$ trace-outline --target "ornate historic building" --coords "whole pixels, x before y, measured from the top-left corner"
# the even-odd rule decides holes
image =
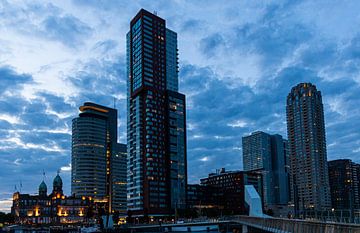
[[[57,224],[82,223],[93,217],[93,204],[92,198],[70,196],[66,197],[63,193],[62,189],[63,185],[61,177],[57,174],[53,181],[53,190],[48,196],[47,191],[47,185],[43,180],[39,186],[38,195],[22,194],[16,191],[13,195],[13,200],[12,213],[15,217],[16,224]]]

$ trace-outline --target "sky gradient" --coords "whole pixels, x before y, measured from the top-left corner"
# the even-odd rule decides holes
[[[46,172],[46,182],[50,191],[57,170],[61,169],[66,194],[70,193],[71,121],[78,113],[78,108],[85,100],[112,107],[114,97],[119,114],[119,142],[126,143],[126,82],[125,37],[131,19],[142,8],[153,11],[166,20],[167,27],[178,33],[180,68],[179,78],[181,91],[187,98],[188,168],[189,183],[193,183],[218,168],[242,170],[242,158],[241,137],[258,130],[273,134],[278,133],[287,138],[285,109],[286,97],[293,86],[300,82],[312,82],[323,94],[327,140],[328,159],[348,158],[360,163],[360,94],[360,1],[278,1],[212,1],[145,1],[57,0],[49,2],[37,1],[0,1],[0,211],[9,211],[14,186],[22,182],[22,193],[36,193],[42,178],[42,170]]]

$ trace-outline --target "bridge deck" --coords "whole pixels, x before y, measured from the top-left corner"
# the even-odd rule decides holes
[[[230,216],[232,217],[227,217],[219,221],[211,221],[191,222],[187,222],[179,224],[162,224],[140,225],[128,227],[131,229],[162,228],[182,227],[218,225],[235,224],[246,226],[270,232],[279,233],[346,233],[360,233],[360,225],[356,224],[349,224],[330,222],[325,222],[305,220],[292,219],[276,218],[267,218],[244,216]]]
[[[238,223],[244,225],[276,233],[304,233],[308,232],[315,233],[360,233],[360,225],[356,224],[348,224],[329,222],[321,222],[305,220],[290,219],[276,218],[264,218],[245,216],[235,216],[228,219],[230,221]]]

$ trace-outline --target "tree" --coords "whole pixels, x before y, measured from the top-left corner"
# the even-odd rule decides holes
[[[114,211],[113,216],[113,222],[116,224],[118,224],[120,215],[119,211]]]
[[[14,223],[14,216],[10,213],[8,213],[0,212],[0,223]]]
[[[132,216],[132,214],[133,214],[131,210],[128,210],[127,215],[127,217],[126,222],[131,224],[135,222],[133,222],[134,220]]]

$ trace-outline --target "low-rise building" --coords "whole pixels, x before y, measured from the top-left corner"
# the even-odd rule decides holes
[[[336,210],[341,210],[360,209],[360,198],[359,191],[360,193],[359,184],[359,164],[354,163],[349,159],[337,159],[339,160],[328,161],[328,166],[332,206]]]
[[[12,213],[15,218],[15,222],[18,224],[65,224],[84,223],[94,216],[93,211],[93,203],[92,198],[85,197],[65,196],[62,189],[62,180],[58,173],[53,182],[53,189],[50,195],[47,194],[47,186],[43,180],[39,187],[38,195],[23,194],[19,192],[15,192],[13,195],[13,200]]]
[[[188,185],[187,192],[188,208],[207,209],[216,209],[220,210],[221,214],[243,214],[247,212],[247,206],[244,199],[244,189],[245,185],[253,185],[261,197],[263,196],[262,185],[262,176],[260,172],[252,171],[253,172],[235,171],[225,171],[225,167],[213,173],[210,173],[208,177],[200,180],[200,184],[196,184]]]

